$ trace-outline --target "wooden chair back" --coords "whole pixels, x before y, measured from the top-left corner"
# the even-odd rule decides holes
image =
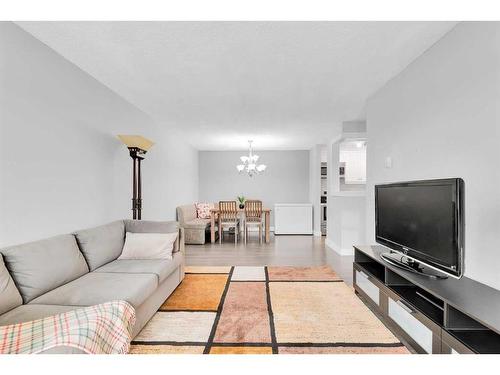
[[[262,219],[263,210],[262,201],[258,200],[247,200],[245,203],[245,216],[247,221],[261,221]]]
[[[219,201],[219,220],[223,222],[233,222],[237,221],[237,217],[238,213],[236,201]]]

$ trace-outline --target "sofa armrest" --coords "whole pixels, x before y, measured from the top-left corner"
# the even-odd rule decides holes
[[[185,255],[185,241],[184,228],[180,227],[179,230],[179,235],[176,241],[176,248],[181,254]]]

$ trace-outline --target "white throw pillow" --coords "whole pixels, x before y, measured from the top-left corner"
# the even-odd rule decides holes
[[[172,259],[172,255],[174,243],[177,238],[177,233],[137,233],[127,232],[125,242],[122,253],[118,259]]]

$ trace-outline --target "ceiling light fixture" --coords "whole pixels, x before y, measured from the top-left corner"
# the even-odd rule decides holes
[[[267,167],[266,165],[262,164],[257,165],[257,163],[259,156],[253,154],[252,145],[253,140],[249,140],[249,152],[248,156],[241,156],[240,159],[243,164],[240,164],[236,166],[239,173],[245,172],[251,177],[256,174],[259,174],[265,171]]]

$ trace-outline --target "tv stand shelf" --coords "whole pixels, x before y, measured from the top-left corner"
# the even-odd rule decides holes
[[[453,278],[443,279],[432,279],[405,270],[383,261],[380,255],[390,250],[382,246],[354,246],[355,253],[353,267],[353,275],[355,292],[381,319],[397,336],[419,353],[500,353],[500,291],[466,277],[459,280]]]

